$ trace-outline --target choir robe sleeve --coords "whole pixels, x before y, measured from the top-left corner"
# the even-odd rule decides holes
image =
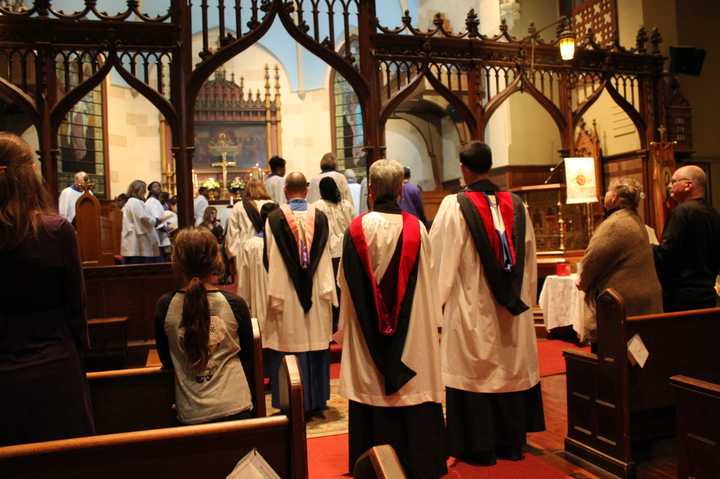
[[[239,242],[240,228],[240,208],[243,207],[241,202],[237,202],[233,207],[233,209],[227,224],[227,229],[225,239],[225,247],[228,257],[232,259],[238,256],[241,246]]]
[[[537,305],[537,265],[536,244],[533,224],[528,210],[525,207],[525,222],[526,226],[525,243],[525,254],[524,275],[523,286],[527,289],[522,292],[523,301],[530,307]]]
[[[330,251],[330,242],[327,241],[313,279],[315,285],[319,286],[319,297],[327,301],[336,307],[339,307],[336,286],[335,275],[333,269]]]
[[[267,307],[268,315],[274,314],[279,315],[283,313],[286,300],[286,294],[295,294],[294,288],[289,279],[282,257],[275,241],[272,231],[268,222],[266,222],[265,227],[266,252],[268,260]]]
[[[430,243],[433,254],[432,270],[437,288],[437,299],[441,306],[445,305],[455,284],[456,274],[461,262],[462,245],[470,239],[468,232],[455,195],[450,195],[443,199],[433,223],[430,234]]]

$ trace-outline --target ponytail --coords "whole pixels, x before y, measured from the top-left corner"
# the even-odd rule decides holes
[[[206,288],[198,277],[193,277],[187,287],[185,292],[181,322],[181,326],[184,330],[182,344],[188,359],[190,367],[193,371],[202,372],[206,367],[209,355],[208,346],[210,322],[210,314]]]
[[[181,342],[186,356],[189,369],[195,372],[203,372],[207,365],[210,355],[209,348],[210,310],[206,289],[203,283],[203,279],[208,279],[214,272],[222,268],[222,261],[217,240],[213,234],[206,228],[185,228],[179,232],[175,240],[172,257],[174,267],[185,279],[190,278],[185,290],[182,315],[180,325],[184,332]]]

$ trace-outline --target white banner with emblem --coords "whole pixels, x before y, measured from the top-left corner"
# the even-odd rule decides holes
[[[569,157],[564,159],[565,165],[566,186],[567,190],[566,199],[566,204],[593,203],[598,201],[596,189],[596,182],[595,159],[591,157]]]

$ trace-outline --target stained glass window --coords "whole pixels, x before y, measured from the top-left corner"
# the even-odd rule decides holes
[[[58,146],[59,150],[58,167],[58,190],[60,191],[73,183],[75,172],[84,171],[89,174],[91,179],[95,183],[94,194],[100,198],[105,198],[105,162],[106,158],[103,94],[104,83],[101,83],[72,107],[61,124],[58,131]],[[67,91],[77,86],[79,82],[78,67],[78,61],[66,62],[59,60],[56,64],[58,84],[58,96],[62,97]],[[86,79],[93,74],[90,63],[83,63],[83,78]],[[69,75],[65,72],[69,66]]]
[[[366,167],[363,152],[364,139],[361,108],[358,98],[351,86],[341,75],[334,71],[334,78],[332,86],[332,94],[334,98],[334,112],[332,112],[334,123],[334,149],[338,162],[338,170],[353,169],[359,178],[364,177]],[[355,60],[355,67],[359,69],[359,50],[357,38],[353,36],[350,43],[352,56]],[[343,49],[348,47],[343,45]]]

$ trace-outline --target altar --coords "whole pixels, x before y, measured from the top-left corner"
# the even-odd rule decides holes
[[[207,186],[213,198],[229,200],[231,184],[236,185],[235,190],[240,190],[251,176],[262,176],[267,169],[267,161],[271,156],[280,154],[280,87],[278,66],[274,66],[274,84],[271,88],[271,68],[266,64],[264,93],[245,91],[243,77],[236,83],[234,74],[227,78],[225,71],[221,69],[202,86],[196,102],[194,113],[195,148],[192,173],[194,195],[200,186]]]

